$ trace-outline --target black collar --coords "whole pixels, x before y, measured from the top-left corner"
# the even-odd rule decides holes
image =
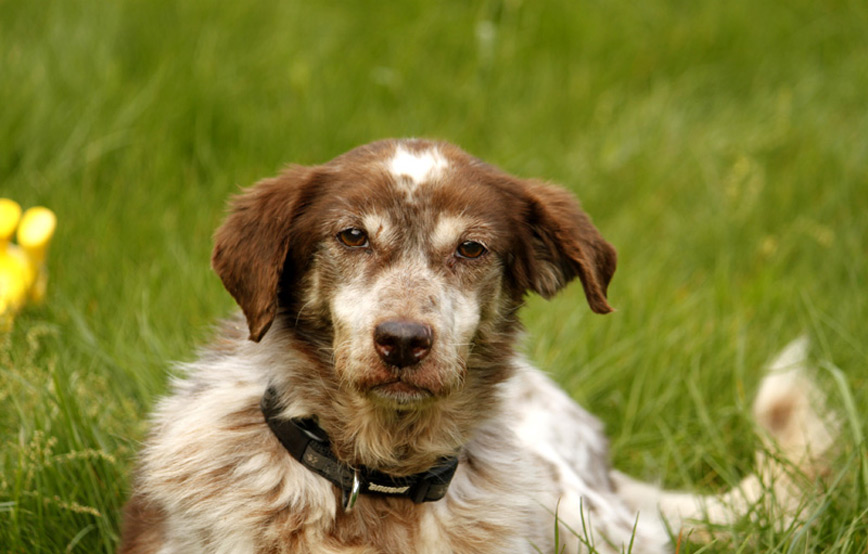
[[[408,498],[416,503],[440,500],[445,495],[458,463],[457,457],[444,457],[428,471],[403,477],[394,477],[363,466],[354,468],[338,460],[332,451],[328,436],[317,424],[313,418],[278,419],[280,408],[275,390],[270,386],[262,398],[260,406],[268,426],[288,452],[305,467],[330,481],[342,491],[343,506],[346,511],[352,510],[359,493]]]

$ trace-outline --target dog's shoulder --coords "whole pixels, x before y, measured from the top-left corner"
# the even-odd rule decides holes
[[[193,530],[218,544],[241,540],[253,548],[259,540],[251,535],[250,529],[274,528],[275,518],[280,519],[280,529],[288,535],[298,532],[313,521],[334,513],[336,504],[331,485],[291,461],[288,454],[268,428],[260,408],[260,402],[276,358],[281,355],[291,364],[295,353],[252,348],[246,338],[235,335],[229,322],[195,360],[179,366],[179,376],[173,380],[170,393],[160,401],[152,417],[152,430],[141,456],[137,487],[139,504],[167,515],[166,540],[171,541],[174,528],[178,538],[194,536]]]
[[[602,423],[598,419],[575,402],[545,374],[521,359],[516,362],[518,369],[515,375],[507,384],[507,417],[514,422],[515,433],[523,448],[549,469],[550,478],[558,482],[576,481],[589,491],[604,492],[612,490],[609,473],[610,468],[608,443]]]

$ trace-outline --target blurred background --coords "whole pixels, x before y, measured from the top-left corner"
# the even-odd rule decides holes
[[[817,374],[841,422],[841,450],[809,529],[776,530],[761,518],[735,528],[733,542],[763,551],[865,552],[868,473],[865,444],[868,361],[868,266],[868,4],[858,0],[645,0],[377,2],[288,2],[0,0],[0,196],[55,210],[59,226],[48,258],[49,286],[45,303],[24,309],[10,332],[0,333],[0,552],[112,552],[118,538],[119,515],[149,411],[168,383],[173,360],[191,360],[217,319],[231,313],[235,306],[209,268],[211,238],[230,195],[290,163],[319,164],[356,145],[387,137],[415,136],[448,140],[514,174],[557,182],[575,192],[603,234],[619,250],[619,268],[609,292],[614,314],[597,317],[586,308],[580,286],[572,286],[551,302],[528,299],[526,353],[606,422],[617,467],[670,486],[718,490],[750,471],[755,441],[748,408],[765,361],[801,333],[811,337]],[[709,547],[681,545],[681,551],[733,551],[723,540]]]

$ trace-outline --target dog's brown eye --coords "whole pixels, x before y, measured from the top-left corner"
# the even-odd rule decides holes
[[[456,250],[459,257],[471,259],[478,258],[484,254],[487,250],[482,244],[472,241],[467,241],[460,244]]]
[[[337,237],[340,242],[349,247],[359,248],[368,246],[368,238],[366,232],[357,228],[349,228],[338,233]]]

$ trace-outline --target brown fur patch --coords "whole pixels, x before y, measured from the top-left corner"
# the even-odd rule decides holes
[[[142,495],[135,495],[125,504],[123,516],[124,526],[122,532],[122,546],[118,549],[118,554],[156,554],[160,549],[163,543],[163,527],[166,517],[165,512]]]

